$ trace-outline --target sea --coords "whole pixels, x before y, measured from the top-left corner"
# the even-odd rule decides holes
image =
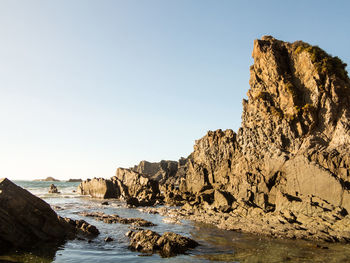
[[[215,226],[184,220],[179,223],[171,223],[159,214],[148,214],[137,208],[127,208],[123,202],[116,200],[108,200],[109,205],[102,205],[102,200],[80,195],[75,191],[80,183],[75,182],[13,181],[18,185],[26,189],[35,195],[41,198],[51,205],[60,216],[76,219],[83,219],[99,229],[100,235],[91,241],[85,240],[70,240],[54,248],[47,248],[43,247],[35,250],[29,250],[25,252],[13,251],[0,256],[0,262],[70,262],[75,263],[82,262],[86,263],[147,262],[251,262],[350,262],[350,245],[313,242],[299,240],[277,239],[217,229]],[[129,250],[128,245],[129,241],[125,234],[129,230],[129,225],[117,224],[108,224],[78,215],[83,211],[90,212],[103,212],[107,214],[116,214],[122,217],[140,217],[157,224],[147,228],[160,233],[171,231],[189,237],[197,241],[201,245],[185,254],[169,258],[162,258],[159,254],[147,255]],[[48,189],[53,182],[61,194],[49,194]],[[111,237],[115,240],[107,243],[103,240],[107,237]]]

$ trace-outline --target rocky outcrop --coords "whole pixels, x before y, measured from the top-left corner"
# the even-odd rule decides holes
[[[92,179],[86,179],[88,180],[82,182],[78,187],[78,188],[77,192],[83,195],[89,195],[96,198],[119,198],[121,193],[120,193],[119,189],[112,180],[110,180],[102,178],[94,178]]]
[[[318,47],[299,41],[293,43],[283,42],[268,35],[259,40],[255,40],[253,51],[254,64],[250,68],[250,88],[247,94],[248,98],[243,101],[242,125],[236,134],[233,130],[223,130],[210,131],[202,138],[196,141],[193,153],[176,168],[176,163],[167,161],[156,163],[142,162],[130,170],[120,170],[120,174],[129,174],[116,179],[121,186],[132,177],[142,176],[156,181],[160,190],[159,198],[172,205],[183,205],[189,216],[208,215],[208,220],[216,223],[226,229],[237,229],[236,225],[243,225],[238,228],[245,231],[290,237],[293,231],[298,230],[295,237],[333,241],[348,241],[350,228],[348,223],[350,210],[350,81],[343,62],[337,57],[333,57]],[[148,186],[142,189],[143,195],[158,198],[158,190],[154,195]],[[139,188],[140,180],[135,185],[126,187],[121,190]],[[138,190],[128,195],[138,200]],[[260,228],[253,227],[253,222],[259,222]],[[197,216],[197,220],[205,220],[206,216]],[[322,235],[316,234],[313,229],[317,229]],[[225,223],[221,220],[231,219]]]
[[[7,179],[0,179],[0,250],[3,251],[12,247],[19,248],[31,248],[43,242],[48,243],[52,242],[57,243],[66,239],[73,238],[78,234],[89,234],[94,235],[98,234],[98,230],[93,226],[83,221],[76,221],[66,218],[59,217],[51,208],[49,204],[13,183]]]
[[[172,161],[164,160],[157,162],[152,163],[147,161],[142,161],[138,164],[140,165],[136,165],[131,169],[150,178],[156,181],[161,185],[170,185],[179,186],[181,178],[184,178],[187,170],[187,165],[186,167],[187,159],[182,157],[179,161]]]
[[[119,187],[121,193],[121,197],[125,199],[125,200],[132,199],[132,203],[136,206],[141,205],[153,205],[159,197],[159,183],[156,181],[148,177],[143,174],[136,172],[130,169],[118,168],[116,174],[116,176],[112,177],[113,182]]]
[[[96,212],[88,213],[84,212],[79,214],[82,216],[95,218],[94,219],[102,222],[110,224],[114,223],[129,224],[133,226],[142,227],[147,227],[154,226],[156,225],[151,222],[141,218],[124,218],[119,216],[115,214],[113,215],[108,215],[100,212]]]
[[[157,252],[163,257],[169,257],[185,253],[189,249],[195,248],[198,244],[197,242],[191,239],[172,232],[165,232],[162,236],[155,232],[150,230],[142,230],[136,232],[130,231],[126,234],[130,239],[129,248],[133,250],[139,251],[145,253],[153,253]]]
[[[118,168],[115,176],[110,179],[96,178],[83,181],[78,187],[78,193],[85,195],[89,195],[96,198],[116,198],[126,200],[129,205],[136,206],[142,206],[153,205],[158,200],[160,200],[160,194],[158,182],[142,174],[130,169]]]
[[[350,83],[345,67],[339,58],[331,56],[319,48],[300,41],[293,43],[283,42],[267,36],[254,42],[253,56],[254,64],[250,69],[250,89],[248,93],[248,100],[243,100],[242,126],[236,134],[231,130],[210,132],[196,143],[191,158],[188,162],[188,169],[183,188],[196,196],[196,200],[188,204],[206,212],[210,210],[220,212],[233,213],[240,207],[258,208],[260,212],[251,219],[270,217],[276,219],[291,212],[293,227],[299,226],[311,231],[315,225],[334,227],[332,231],[323,231],[325,240],[347,240],[349,228],[347,224],[350,207],[349,147],[350,143]],[[232,229],[236,222],[232,220]],[[254,232],[244,227],[245,231]],[[226,228],[230,228],[228,222]]]
[[[83,181],[78,187],[78,193],[85,195],[89,195],[96,198],[118,198],[126,201],[129,206],[148,206],[160,203],[164,201],[172,205],[182,205],[185,201],[187,196],[180,192],[179,189],[184,180],[187,169],[187,159],[181,158],[178,162],[174,161],[167,161],[163,160],[157,163],[153,163],[145,161],[141,161],[138,165],[128,169],[124,168],[118,168],[115,176],[110,179],[96,178]]]

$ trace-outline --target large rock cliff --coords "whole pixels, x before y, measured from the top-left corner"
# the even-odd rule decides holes
[[[157,163],[142,162],[137,166],[126,171],[129,176],[119,176],[124,170],[118,170],[116,178],[111,180],[121,186],[135,177],[147,178],[159,186],[146,189],[146,184],[137,183],[144,190],[135,192],[136,197],[141,192],[147,196],[157,197],[169,204],[181,205],[185,203],[180,214],[196,220],[213,223],[223,228],[266,234],[276,236],[333,241],[350,241],[350,159],[349,153],[350,141],[350,81],[343,62],[337,57],[333,57],[318,47],[299,41],[293,43],[283,42],[268,35],[259,40],[255,40],[253,51],[254,64],[250,68],[250,88],[247,95],[248,99],[243,101],[242,125],[236,134],[233,130],[210,131],[202,138],[196,141],[193,152],[189,157],[178,162],[164,161]]]
[[[223,203],[227,207],[229,203],[233,211],[238,204],[259,209],[265,214],[273,213],[277,216],[287,212],[313,218],[324,215],[324,212],[337,210],[340,214],[331,216],[342,218],[350,211],[350,179],[349,175],[350,159],[349,155],[350,137],[350,82],[344,65],[339,58],[331,56],[319,48],[300,41],[293,43],[283,42],[266,35],[260,40],[255,40],[253,52],[254,64],[250,69],[250,88],[248,92],[248,100],[243,100],[242,126],[236,135],[232,130],[210,132],[196,142],[186,177],[186,189],[198,196],[211,194],[211,199],[199,199],[199,206],[206,210],[211,208],[218,209],[221,205],[215,201],[215,192],[219,191],[237,202],[227,202],[227,197]],[[225,211],[231,211],[226,207]]]

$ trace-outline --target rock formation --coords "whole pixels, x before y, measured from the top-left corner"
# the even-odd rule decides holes
[[[163,160],[159,162],[155,162],[153,163],[145,161],[141,161],[138,166],[136,165],[131,169],[150,178],[158,182],[162,185],[168,184],[169,185],[180,185],[180,179],[184,177],[187,169],[186,165],[187,159],[182,158],[178,161],[169,161]]]
[[[210,132],[195,144],[185,181],[187,190],[197,196],[197,202],[192,202],[205,210],[212,209],[230,211],[235,210],[236,206],[259,208],[262,216],[269,215],[291,217],[303,227],[311,230],[311,224],[306,223],[307,219],[322,218],[327,212],[332,211],[336,222],[326,219],[319,223],[323,226],[345,223],[348,219],[347,215],[350,210],[350,180],[349,173],[350,161],[348,149],[350,145],[350,83],[345,67],[339,58],[331,56],[319,48],[302,42],[288,43],[267,36],[254,42],[253,56],[254,64],[250,69],[250,89],[248,93],[248,100],[243,100],[242,126],[237,134],[231,130]],[[346,240],[350,237],[349,232],[350,228],[340,228],[338,234],[331,235],[337,230],[330,227],[326,231],[330,240]]]
[[[202,138],[195,142],[193,154],[177,164],[172,162],[149,163],[145,161],[131,169],[118,169],[116,179],[120,192],[127,192],[126,189],[138,189],[141,181],[133,181],[133,186],[119,187],[136,175],[155,181],[159,187],[143,188],[142,192],[148,196],[159,197],[169,204],[177,205],[184,204],[183,208],[189,216],[196,220],[214,223],[225,229],[232,229],[277,236],[334,241],[350,241],[350,159],[349,155],[350,139],[350,81],[343,62],[337,57],[333,57],[318,47],[299,41],[293,43],[283,42],[268,35],[259,40],[255,40],[253,51],[254,64],[250,68],[250,88],[247,95],[248,99],[243,101],[242,125],[236,134],[233,130],[210,131]],[[129,196],[136,198],[140,191],[134,190],[132,193],[128,190]]]
[[[163,257],[169,257],[185,253],[189,249],[195,248],[198,244],[197,242],[191,239],[172,232],[165,232],[162,236],[155,232],[150,230],[142,230],[137,232],[129,231],[126,235],[131,238],[129,248],[135,250],[146,253],[152,253],[157,252]]]
[[[86,234],[97,235],[98,231],[95,227],[82,220],[72,220],[68,218],[59,217],[51,208],[49,204],[13,183],[7,179],[0,179],[0,252],[13,247],[18,248],[31,248],[42,242],[48,243],[52,242],[57,243],[66,239],[73,238],[78,234]]]
[[[185,176],[187,169],[187,159],[181,158],[178,162],[174,161],[167,161],[163,160],[157,163],[153,163],[145,161],[141,161],[138,165],[128,169],[124,168],[118,168],[115,176],[109,179],[95,178],[84,181],[78,186],[78,193],[85,195],[89,195],[95,198],[119,198],[127,201],[129,205],[138,206],[142,206],[153,205],[156,201],[160,202],[165,198],[172,200],[172,198],[160,194],[160,191],[176,187],[178,188]]]

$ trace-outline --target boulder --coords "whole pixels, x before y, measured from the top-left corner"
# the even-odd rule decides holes
[[[0,250],[5,250],[13,247],[18,248],[31,248],[43,242],[47,243],[54,242],[52,243],[62,242],[67,239],[73,238],[78,234],[88,233],[94,235],[98,234],[98,230],[91,225],[85,222],[71,220],[60,217],[51,209],[50,205],[41,199],[35,196],[26,190],[16,185],[9,180],[5,178],[0,180]]]
[[[153,253],[157,252],[163,257],[169,257],[185,253],[188,249],[192,249],[199,245],[197,242],[191,239],[172,232],[165,232],[162,236],[155,232],[150,230],[142,230],[136,232],[130,231],[126,234],[130,239],[129,248],[133,250],[139,251],[145,253]]]

